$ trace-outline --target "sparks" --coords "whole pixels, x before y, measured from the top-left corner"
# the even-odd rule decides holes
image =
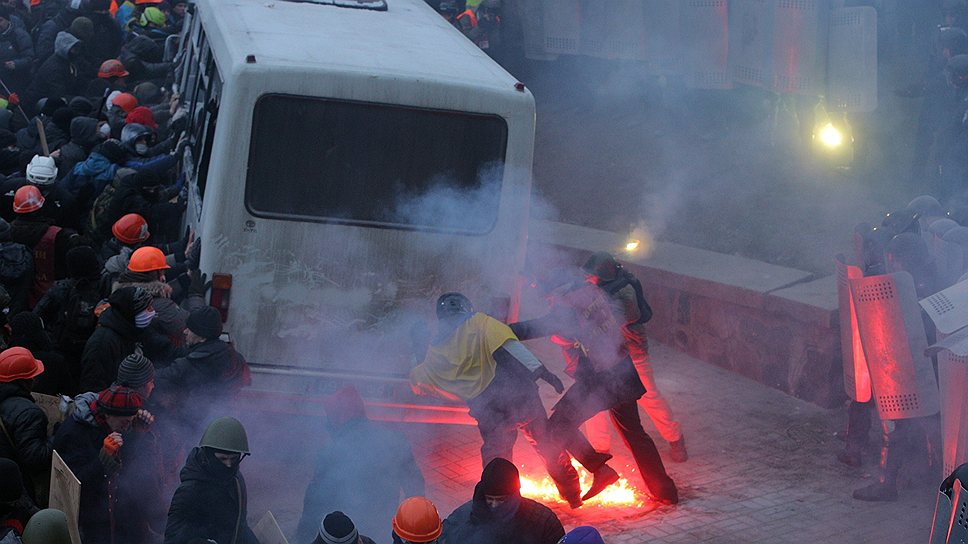
[[[585,503],[585,505],[604,506],[630,506],[639,507],[644,504],[644,500],[637,495],[635,490],[624,477],[595,497]],[[552,480],[546,476],[539,480],[521,475],[521,494],[544,503],[557,502],[563,504],[567,503],[559,496],[557,488]],[[579,477],[582,489],[586,490],[591,487],[592,477],[583,469],[579,469]]]
[[[631,240],[626,244],[625,249],[628,252],[632,252],[639,248],[640,242],[640,241],[636,239],[632,240]]]

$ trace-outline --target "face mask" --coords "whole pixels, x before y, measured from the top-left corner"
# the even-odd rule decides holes
[[[100,125],[98,129],[98,133],[102,138],[106,139],[110,136],[111,132],[111,128],[109,124],[105,123]]]
[[[135,323],[136,327],[142,329],[148,327],[151,322],[157,313],[153,309],[149,308],[139,313],[135,317]]]
[[[135,150],[137,154],[142,155],[146,154],[147,153],[149,148],[147,144],[139,143],[135,145]]]

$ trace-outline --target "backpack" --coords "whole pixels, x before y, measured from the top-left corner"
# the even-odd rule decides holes
[[[98,323],[99,310],[98,306],[104,298],[99,282],[88,282],[80,287],[75,283],[72,287],[62,314],[64,320],[61,335],[59,339],[60,345],[73,345],[84,344],[93,333]]]

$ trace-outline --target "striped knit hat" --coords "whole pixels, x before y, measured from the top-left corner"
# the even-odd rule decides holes
[[[141,388],[153,380],[155,374],[155,370],[151,361],[146,357],[139,353],[132,353],[125,358],[120,364],[115,384],[135,389]]]
[[[325,544],[354,544],[358,541],[359,535],[358,531],[350,518],[340,511],[334,511],[326,516],[320,525],[319,534],[321,541]]]
[[[142,407],[142,399],[136,391],[130,388],[118,385],[112,385],[111,387],[98,393],[96,404],[97,409],[100,414],[107,416],[117,416],[122,417],[131,416],[135,416]]]

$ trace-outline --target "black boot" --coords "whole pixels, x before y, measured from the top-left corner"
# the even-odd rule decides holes
[[[619,477],[618,473],[606,464],[602,466],[594,472],[593,482],[591,487],[582,497],[582,501],[587,501],[600,493],[608,487],[618,481]]]

